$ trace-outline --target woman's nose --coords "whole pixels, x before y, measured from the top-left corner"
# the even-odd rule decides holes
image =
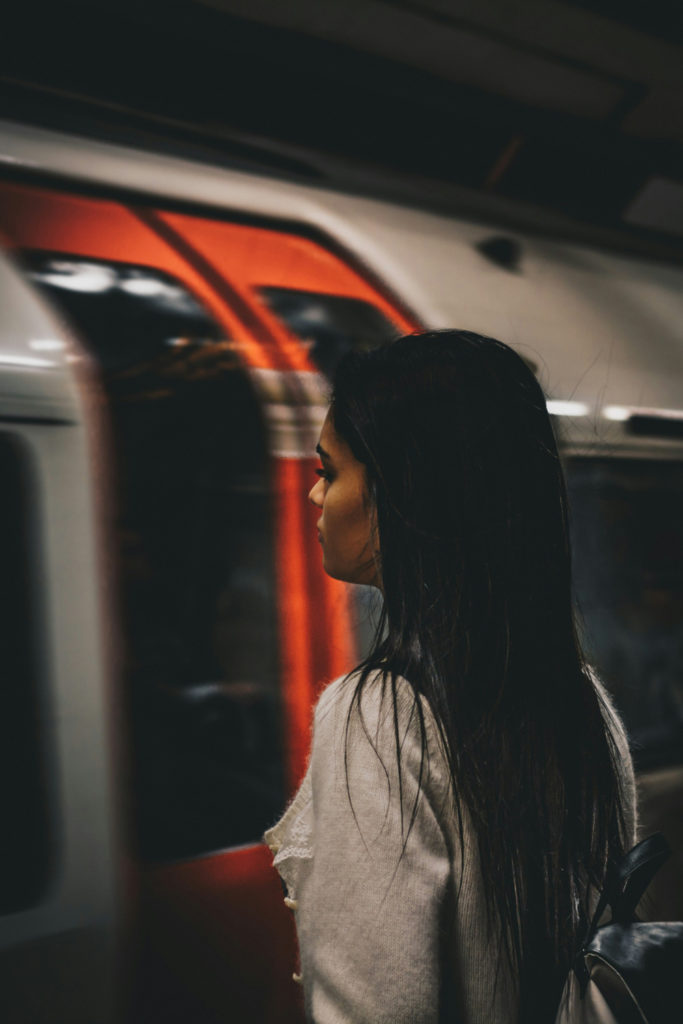
[[[309,501],[318,508],[322,508],[322,486],[323,482],[320,478],[311,489],[308,495]]]

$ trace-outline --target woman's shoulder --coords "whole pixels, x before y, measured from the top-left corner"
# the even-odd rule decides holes
[[[378,757],[390,773],[397,759],[397,741],[402,765],[420,777],[426,786],[447,786],[450,778],[443,737],[427,699],[418,693],[405,677],[374,668],[365,674],[358,669],[334,680],[324,689],[317,703],[314,716],[312,757],[319,751],[328,764],[332,750],[344,757],[347,766],[355,759],[362,765],[365,752]]]
[[[424,697],[419,695],[407,679],[398,674],[392,674],[379,668],[373,668],[364,674],[359,668],[335,679],[324,688],[319,697],[314,710],[314,725],[322,724],[330,717],[337,719],[358,713],[364,721],[379,726],[385,721],[387,713],[394,713],[394,694],[399,723],[406,725],[412,719],[419,720],[417,706],[419,701],[423,716],[432,727],[434,719],[430,706]]]
[[[637,793],[633,763],[627,731],[611,694],[605,686],[594,667],[587,665],[587,672],[595,690],[614,749],[614,761],[620,782],[625,816],[626,842],[629,846],[636,842],[637,834]]]
[[[594,666],[587,665],[586,670],[597,695],[604,719],[622,760],[627,764],[631,765],[631,758],[628,738],[625,726],[615,704],[614,699],[600,678]]]

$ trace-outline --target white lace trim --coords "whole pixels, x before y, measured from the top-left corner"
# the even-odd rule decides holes
[[[285,832],[279,849],[273,861],[275,866],[291,858],[304,859],[309,859],[313,856],[311,810],[311,794],[309,793],[292,824]]]
[[[294,798],[282,817],[264,836],[265,841],[274,854],[273,863],[287,886],[290,898],[295,900],[300,862],[312,859],[314,854],[312,836],[312,794],[310,776],[307,772]]]

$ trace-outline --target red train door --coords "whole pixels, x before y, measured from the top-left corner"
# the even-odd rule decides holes
[[[114,498],[109,528],[117,553],[120,621],[120,683],[128,720],[129,755],[123,767],[133,886],[130,940],[126,950],[128,987],[123,1018],[144,1022],[300,1021],[300,991],[291,978],[296,956],[293,924],[260,834],[278,816],[301,776],[308,747],[311,706],[321,684],[353,666],[358,634],[351,591],[323,574],[307,493],[314,480],[313,446],[324,407],[324,375],[349,344],[370,344],[416,325],[345,261],[317,242],[293,232],[7,183],[0,187],[0,228],[20,251],[28,275],[53,301],[76,331],[96,371],[109,429]]]

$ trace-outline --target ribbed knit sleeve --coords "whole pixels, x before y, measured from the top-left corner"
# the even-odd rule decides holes
[[[368,679],[359,708],[350,705],[357,677],[332,683],[316,709],[310,768],[314,824],[312,865],[298,902],[297,919],[307,1017],[317,1024],[434,1024],[440,1019],[443,949],[442,932],[452,870],[452,852],[441,825],[445,797],[444,774],[430,729],[422,769],[422,787],[418,787],[422,755],[418,717],[409,685],[400,680],[398,698],[402,777],[399,788],[393,708],[388,689],[382,702],[378,679]],[[344,757],[346,720],[350,708],[346,769]]]

